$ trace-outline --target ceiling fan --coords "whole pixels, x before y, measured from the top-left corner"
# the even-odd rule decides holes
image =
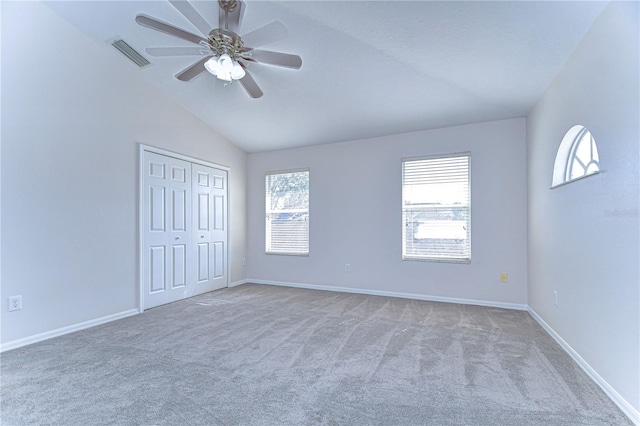
[[[144,50],[153,57],[172,56],[203,56],[197,61],[175,75],[180,81],[189,81],[207,70],[219,79],[229,82],[239,81],[251,98],[259,98],[264,94],[246,68],[248,63],[261,63],[295,69],[300,69],[303,60],[298,55],[255,49],[287,37],[287,31],[283,24],[278,21],[272,22],[240,36],[238,34],[244,13],[245,3],[240,0],[218,0],[219,8],[218,20],[219,28],[213,28],[188,1],[176,0],[168,0],[202,35],[195,34],[144,14],[137,14],[136,22],[141,25],[193,43],[198,46],[166,47],[151,47]]]

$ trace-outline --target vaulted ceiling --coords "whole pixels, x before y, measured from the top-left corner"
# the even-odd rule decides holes
[[[300,55],[303,62],[300,70],[250,63],[247,68],[264,93],[261,98],[251,99],[240,84],[227,85],[206,72],[189,82],[178,81],[175,75],[197,60],[199,56],[151,57],[144,52],[147,47],[190,46],[189,42],[138,25],[135,21],[136,14],[144,13],[194,33],[199,31],[167,1],[96,1],[46,2],[52,9],[114,56],[113,60],[129,61],[108,43],[116,37],[122,38],[151,62],[150,66],[134,69],[137,73],[245,151],[254,152],[351,140],[486,121],[526,116],[572,53],[606,4],[601,2],[504,1],[247,1],[239,34],[242,35],[274,20],[282,22],[288,30],[288,37],[261,48]],[[218,27],[218,1],[194,1],[190,2],[213,27]]]

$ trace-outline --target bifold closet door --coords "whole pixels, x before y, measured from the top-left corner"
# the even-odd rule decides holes
[[[189,252],[192,246],[191,185],[192,163],[162,155],[145,151],[144,156],[143,194],[144,200],[143,228],[144,232],[143,254],[144,310],[184,298],[189,292],[189,283],[194,281],[193,268],[189,266],[190,258]]]
[[[222,170],[144,150],[143,157],[143,243],[142,269],[143,281],[143,310],[228,286],[227,285],[227,195],[228,173]]]

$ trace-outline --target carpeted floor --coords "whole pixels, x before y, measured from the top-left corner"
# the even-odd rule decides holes
[[[246,284],[159,307],[132,317],[4,353],[1,358],[1,422],[3,426],[24,425],[504,425],[632,425],[626,417],[527,313],[493,308]]]

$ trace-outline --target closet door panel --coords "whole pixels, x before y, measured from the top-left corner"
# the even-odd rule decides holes
[[[144,201],[143,202],[143,249],[142,270],[143,288],[142,293],[144,310],[182,298],[189,281],[189,248],[192,237],[191,226],[191,196],[191,162],[145,151],[143,157],[143,168],[142,172]]]
[[[226,227],[227,207],[227,172],[222,170],[193,163],[193,198],[199,200],[193,205],[197,212],[193,217],[199,222],[194,236],[198,249],[198,266],[199,276],[197,292],[209,291],[227,286],[226,264],[227,260],[227,231]],[[206,263],[204,257],[206,252]],[[206,276],[204,272],[206,268]]]

